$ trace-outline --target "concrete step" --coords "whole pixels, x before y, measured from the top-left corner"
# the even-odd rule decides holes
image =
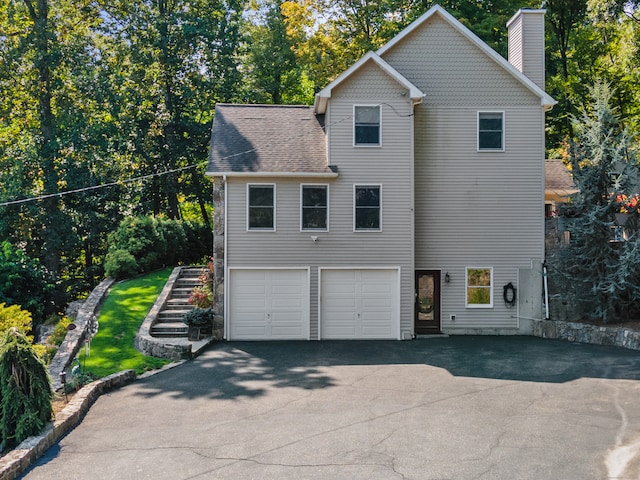
[[[190,310],[164,310],[158,313],[157,319],[159,322],[174,321],[182,321],[184,314]]]
[[[180,301],[176,302],[168,303],[165,306],[164,310],[174,311],[177,310],[182,310],[187,311],[191,310],[196,307],[192,306],[194,305],[189,304],[187,300],[185,299],[174,299]]]
[[[188,336],[188,327],[183,323],[179,323],[163,323],[155,324],[151,329],[151,335],[156,336],[172,336],[177,337]]]

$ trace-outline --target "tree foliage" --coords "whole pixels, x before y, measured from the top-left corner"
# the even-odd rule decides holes
[[[0,341],[0,440],[4,449],[12,448],[27,438],[40,432],[52,417],[52,393],[47,368],[35,352],[27,338],[16,328],[11,328],[2,334]]]
[[[583,307],[586,315],[607,322],[626,320],[637,313],[637,305],[640,300],[640,228],[637,193],[640,186],[640,176],[628,136],[628,129],[622,128],[615,110],[611,105],[613,93],[607,83],[598,83],[591,90],[592,105],[584,109],[581,116],[573,121],[577,138],[569,148],[569,159],[575,184],[579,191],[572,198],[573,219],[569,222],[570,244],[561,250],[556,272],[568,279],[573,295]]]
[[[212,116],[216,102],[312,103],[316,93],[369,50],[375,50],[435,4],[432,0],[332,0],[37,0],[0,0],[0,240],[19,248],[28,259],[38,259],[53,278],[53,301],[61,311],[66,301],[90,290],[104,275],[109,233],[116,230],[122,218],[151,215],[194,221],[195,211],[200,225],[209,226],[210,196],[204,174]],[[574,136],[572,118],[577,115],[588,86],[601,79],[616,86],[612,102],[632,138],[640,134],[640,2],[621,0],[547,0],[547,91],[560,102],[548,116],[547,147],[551,156],[561,155],[563,143]],[[506,23],[519,7],[540,7],[540,2],[505,0],[490,2],[441,0],[440,4],[504,57],[507,52]],[[41,314],[29,306],[36,319]]]

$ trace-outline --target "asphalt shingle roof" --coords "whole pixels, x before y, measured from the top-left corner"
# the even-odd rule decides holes
[[[217,104],[215,111],[207,172],[212,175],[226,173],[332,173],[327,164],[325,135],[323,129],[323,116],[315,116],[311,106],[254,105]]]

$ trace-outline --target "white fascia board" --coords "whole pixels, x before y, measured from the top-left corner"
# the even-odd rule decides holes
[[[319,114],[325,113],[328,100],[332,95],[332,90],[358,70],[367,62],[370,60],[376,63],[384,72],[409,91],[409,96],[414,103],[420,103],[425,96],[423,92],[409,81],[389,64],[385,61],[375,52],[370,51],[355,63],[341,74],[333,81],[322,90],[316,94],[314,105],[314,113]]]
[[[301,178],[337,178],[340,173],[328,172],[206,172],[205,176],[212,177],[244,177],[251,178],[274,177]]]
[[[438,14],[465,37],[488,55],[493,60],[506,70],[537,96],[541,98],[541,104],[546,112],[549,110],[558,102],[537,85],[478,37],[443,8],[439,5],[435,5],[412,23],[376,52],[380,56],[400,42],[423,23],[434,15]]]

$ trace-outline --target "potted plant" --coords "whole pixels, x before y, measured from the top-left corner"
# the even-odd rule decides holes
[[[201,335],[211,332],[213,320],[213,312],[212,308],[195,308],[183,315],[183,322],[188,326],[189,336],[189,340],[199,340]]]

